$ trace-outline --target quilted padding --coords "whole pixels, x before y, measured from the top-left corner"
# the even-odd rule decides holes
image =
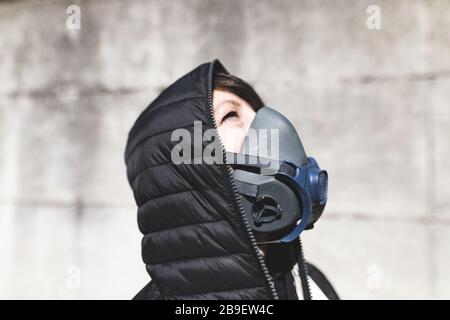
[[[234,193],[231,179],[225,164],[174,164],[171,160],[171,150],[179,141],[171,141],[172,130],[184,128],[193,134],[194,121],[201,121],[203,131],[215,127],[210,111],[212,73],[217,71],[226,72],[219,61],[201,65],[181,78],[160,94],[141,114],[130,131],[125,153],[128,179],[138,207],[137,214],[139,230],[143,233],[142,246],[142,257],[152,281],[139,295],[143,297],[155,298],[155,291],[161,299],[273,299],[274,297],[262,265],[252,244]],[[209,143],[204,141],[203,148]],[[145,293],[145,289],[154,291]]]

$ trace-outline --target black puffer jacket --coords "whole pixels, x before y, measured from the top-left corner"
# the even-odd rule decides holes
[[[277,299],[278,295],[263,257],[258,253],[254,238],[243,215],[228,166],[224,164],[173,164],[171,160],[171,150],[179,141],[171,141],[171,131],[183,127],[193,134],[193,121],[202,121],[203,130],[215,128],[212,105],[213,76],[215,72],[227,72],[218,60],[201,65],[178,80],[160,94],[139,116],[129,134],[125,155],[128,180],[133,190],[138,209],[138,226],[144,236],[142,242],[142,256],[152,281],[137,295],[136,299]],[[210,143],[203,141],[203,148]]]

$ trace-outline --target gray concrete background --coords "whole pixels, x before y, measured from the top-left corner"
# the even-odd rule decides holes
[[[306,148],[331,174],[329,204],[320,223],[304,236],[307,258],[324,270],[332,280],[342,297],[347,299],[450,298],[450,169],[448,165],[450,125],[450,2],[410,0],[394,1],[299,1],[239,0],[137,1],[104,0],[78,1],[43,1],[1,1],[0,9],[0,298],[131,298],[148,280],[140,255],[140,234],[137,227],[134,203],[126,181],[123,154],[127,131],[140,111],[167,85],[200,63],[219,58],[231,72],[251,82],[268,103],[288,115],[301,133]],[[81,30],[68,30],[66,7],[75,3],[81,7]],[[371,30],[366,27],[368,5],[378,5],[381,10],[381,30]]]

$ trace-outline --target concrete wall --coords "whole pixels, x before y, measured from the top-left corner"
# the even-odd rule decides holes
[[[301,133],[306,148],[329,172],[331,178],[329,206],[319,224],[304,236],[307,258],[327,272],[343,298],[450,298],[450,169],[448,165],[450,126],[450,3],[446,1],[364,1],[176,0],[132,1],[108,0],[84,1],[44,1],[1,1],[0,9],[0,298],[131,298],[148,280],[140,255],[140,234],[137,227],[134,203],[126,181],[123,154],[127,131],[139,113],[162,88],[197,65],[218,57],[230,71],[252,83],[268,103],[289,116]],[[66,8],[73,3],[81,8],[81,30],[68,30]],[[368,5],[377,5],[381,11],[381,29],[368,29]]]

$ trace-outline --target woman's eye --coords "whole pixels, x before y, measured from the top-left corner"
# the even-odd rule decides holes
[[[228,112],[222,119],[222,124],[225,121],[235,117],[238,117],[238,115],[236,111],[230,111],[232,112]]]

